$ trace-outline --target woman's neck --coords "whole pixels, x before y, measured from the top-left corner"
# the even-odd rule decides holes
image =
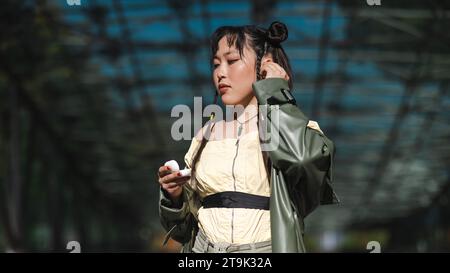
[[[214,127],[213,134],[213,139],[236,138],[243,134],[258,130],[257,123],[258,107],[257,98],[253,96],[246,105],[239,104],[234,106],[236,115],[229,118],[231,119],[226,118]]]
[[[256,96],[253,96],[250,100],[246,105],[241,105],[245,108],[244,109],[243,111],[238,111],[236,116],[234,117],[239,121],[237,122],[243,123],[254,117],[258,112],[258,105]]]
[[[238,111],[237,116],[236,114],[235,119],[233,122],[234,126],[233,127],[237,130],[239,136],[239,132],[244,133],[244,134],[250,132],[258,130],[257,126],[258,114],[258,105],[256,96],[253,96],[246,105],[241,105],[245,107],[244,108],[243,111]],[[238,128],[241,127],[240,129]]]

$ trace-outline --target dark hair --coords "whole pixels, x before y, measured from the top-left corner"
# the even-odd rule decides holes
[[[274,62],[278,64],[285,70],[289,77],[288,83],[291,90],[293,86],[293,76],[288,57],[280,44],[288,38],[288,31],[286,25],[280,22],[274,21],[267,30],[254,25],[236,26],[224,26],[217,28],[210,38],[211,48],[211,60],[210,58],[211,67],[213,67],[213,59],[218,49],[220,40],[225,36],[229,46],[234,45],[239,52],[241,59],[244,53],[244,45],[254,50],[256,56],[256,60],[255,64],[257,80],[261,80],[263,78],[260,72],[261,61],[264,56],[270,53]],[[206,134],[202,134],[202,140],[200,145],[195,154],[191,163],[192,177],[194,177],[197,162],[209,138],[212,128],[208,127]],[[216,89],[214,92],[214,104],[217,104],[218,96]],[[263,152],[265,158],[268,155]]]

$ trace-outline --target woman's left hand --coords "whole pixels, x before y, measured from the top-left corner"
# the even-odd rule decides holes
[[[282,78],[288,81],[289,77],[285,70],[278,64],[271,61],[272,60],[266,60],[261,66],[261,72],[262,79],[273,78]]]

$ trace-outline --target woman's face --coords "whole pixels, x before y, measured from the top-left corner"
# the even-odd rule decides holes
[[[214,57],[213,64],[214,68],[213,73],[213,80],[217,91],[225,105],[241,105],[246,106],[254,96],[252,86],[256,79],[256,74],[255,65],[256,57],[254,51],[245,46],[244,47],[242,58],[239,54],[238,48],[237,50],[234,45],[229,48],[225,35],[219,42],[218,50]]]

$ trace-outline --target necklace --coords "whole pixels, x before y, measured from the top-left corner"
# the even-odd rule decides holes
[[[258,113],[254,115],[254,116],[243,122],[240,122],[236,117],[236,121],[240,124],[238,130],[238,138],[241,135],[243,127],[243,125],[249,121],[254,118],[258,115]]]

